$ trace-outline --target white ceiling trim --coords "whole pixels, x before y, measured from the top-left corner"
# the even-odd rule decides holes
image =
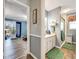
[[[28,6],[25,4],[24,4],[21,2],[17,0],[12,0],[14,1],[20,5],[21,5],[27,8]]]

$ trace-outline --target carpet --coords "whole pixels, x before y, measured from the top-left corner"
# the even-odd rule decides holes
[[[61,50],[57,48],[54,48],[48,52],[47,55],[48,59],[63,59],[64,55],[64,54]]]
[[[76,50],[76,45],[72,43],[66,43],[63,45],[63,49],[64,48],[71,50]]]

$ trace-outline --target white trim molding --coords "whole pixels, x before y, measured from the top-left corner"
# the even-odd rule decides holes
[[[30,34],[30,36],[32,36],[36,37],[41,38],[41,36],[33,34]]]
[[[61,44],[60,48],[62,48],[62,47],[65,43],[67,41],[65,41]]]
[[[27,10],[27,51],[30,52],[30,8],[27,4],[26,6]]]

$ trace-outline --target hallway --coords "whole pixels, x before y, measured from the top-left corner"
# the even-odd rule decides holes
[[[24,41],[19,38],[19,39],[10,40],[12,39],[10,38],[4,41],[5,42],[4,47],[4,59],[26,59],[27,47],[26,49],[27,45],[27,41]]]

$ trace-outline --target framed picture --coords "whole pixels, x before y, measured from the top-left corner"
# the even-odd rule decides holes
[[[37,24],[37,9],[34,9],[33,12],[33,24]]]

